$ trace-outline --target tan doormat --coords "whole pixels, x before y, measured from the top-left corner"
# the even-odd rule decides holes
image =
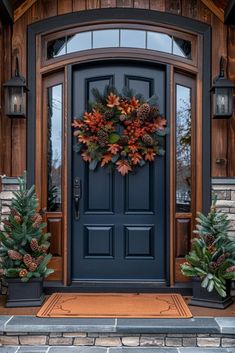
[[[39,317],[51,317],[55,318],[60,317],[104,318],[191,318],[192,315],[182,296],[178,294],[108,294],[68,293],[53,293],[48,299],[36,315]]]

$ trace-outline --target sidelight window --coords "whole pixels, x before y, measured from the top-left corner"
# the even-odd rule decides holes
[[[47,171],[48,175],[47,196],[47,210],[51,212],[61,211],[61,190],[62,180],[61,182],[62,174],[62,113],[63,106],[62,101],[62,84],[53,86],[47,89],[47,132]]]

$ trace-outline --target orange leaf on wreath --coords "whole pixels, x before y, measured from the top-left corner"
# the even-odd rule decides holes
[[[145,155],[145,160],[148,161],[153,161],[154,159],[154,157],[156,154],[153,150],[149,149]]]
[[[167,121],[165,118],[158,116],[154,123],[154,124],[157,129],[163,130],[165,128]]]
[[[131,110],[132,110],[129,104],[127,103],[122,102],[122,104],[121,102],[118,108],[121,112],[121,114],[127,115],[130,114]]]
[[[76,128],[81,128],[79,127],[83,126],[83,122],[82,121],[78,119],[74,119],[74,120],[72,124],[73,127]]]
[[[120,160],[116,162],[117,168],[117,169],[123,177],[124,176],[127,174],[128,174],[128,172],[132,170],[131,166],[129,164],[126,160]]]
[[[81,155],[84,161],[89,162],[91,161],[91,157],[87,152],[83,152]]]
[[[132,109],[133,110],[137,109],[140,105],[139,100],[136,99],[136,97],[132,97],[132,98],[130,102],[130,106]]]
[[[112,154],[111,153],[103,155],[102,162],[101,163],[101,167],[102,167],[106,164],[110,162],[112,158]]]
[[[120,102],[119,101],[119,97],[112,93],[111,92],[107,99],[107,106],[111,108],[113,108],[115,106],[119,106]]]
[[[109,144],[108,147],[109,145],[108,151],[112,153],[110,154],[116,155],[119,150],[119,148],[120,148],[118,144]]]
[[[131,160],[134,165],[140,164],[139,163],[142,158],[142,157],[141,155],[137,153],[132,153],[134,154],[130,154]]]
[[[79,142],[86,144],[89,144],[90,140],[91,141],[90,137],[82,135],[78,137]]]
[[[135,145],[129,145],[129,150],[133,153],[134,153],[138,151],[138,147]]]

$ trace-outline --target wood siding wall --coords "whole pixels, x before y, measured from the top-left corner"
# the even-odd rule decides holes
[[[212,78],[218,74],[220,56],[228,56],[228,73],[230,78],[235,82],[235,27],[228,28],[199,0],[38,0],[25,14],[16,21],[12,29],[0,22],[0,84],[10,77],[11,71],[11,63],[13,58],[18,54],[21,74],[26,76],[27,53],[26,50],[27,26],[33,22],[55,16],[77,11],[109,7],[141,8],[168,12],[205,22],[212,26]],[[21,119],[11,120],[4,116],[2,104],[0,107],[0,139],[0,174],[4,173],[10,176],[16,176],[21,175],[26,168],[26,122]],[[229,176],[235,176],[235,115],[230,121],[222,120],[214,120],[212,123],[212,176],[216,177]],[[4,100],[1,95],[0,103]]]

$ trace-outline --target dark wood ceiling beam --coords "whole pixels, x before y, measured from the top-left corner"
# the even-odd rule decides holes
[[[231,24],[235,25],[235,0],[230,0],[225,10],[225,23],[227,24]]]
[[[5,22],[13,22],[13,10],[12,5],[10,0],[0,0],[0,18]]]

